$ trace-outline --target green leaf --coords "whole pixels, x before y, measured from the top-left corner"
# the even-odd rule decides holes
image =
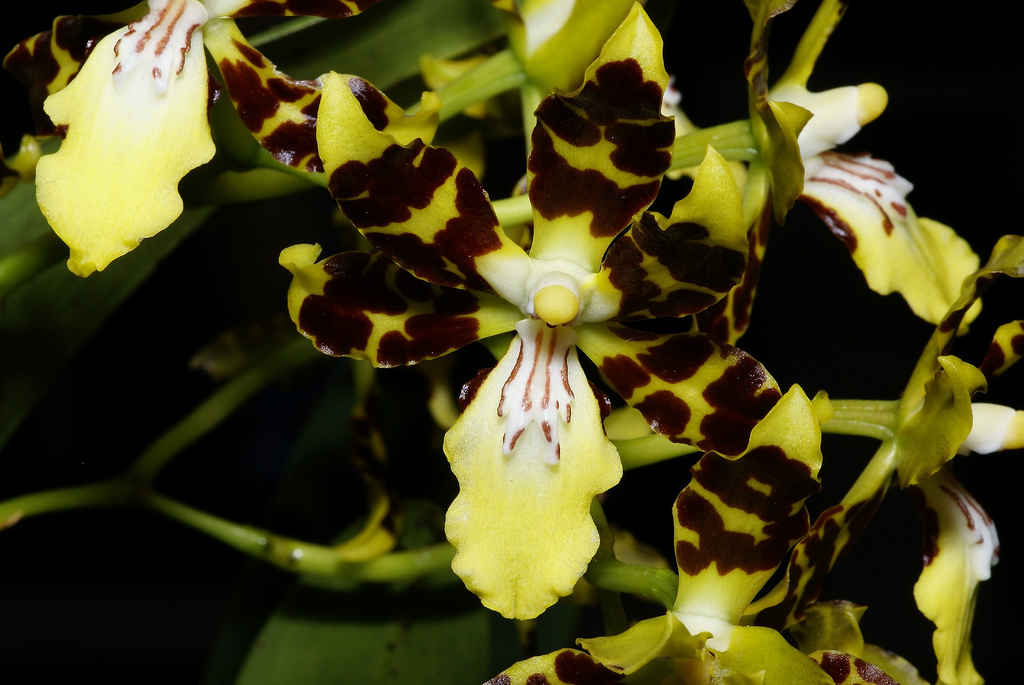
[[[420,55],[429,54],[436,58],[448,58],[468,52],[503,34],[503,25],[498,12],[489,3],[476,0],[390,0],[375,5],[359,16],[340,21],[326,21],[266,43],[253,36],[252,42],[285,72],[296,78],[314,78],[332,71],[356,74],[383,90],[419,73]]]
[[[345,683],[405,685],[424,683],[479,684],[488,678],[489,617],[476,598],[458,584],[442,588],[414,588],[399,593],[383,586],[364,587],[353,593],[337,593],[298,582],[260,633],[237,681],[238,685],[261,685],[265,683]]]
[[[165,255],[209,216],[212,209],[187,210],[170,227],[103,271],[85,279],[73,275],[63,263],[50,267],[12,293],[0,314],[0,386],[0,448],[7,441],[66,364],[107,318],[154,270]],[[45,235],[49,228],[35,203],[34,186],[26,185],[16,189],[0,203],[0,249]]]

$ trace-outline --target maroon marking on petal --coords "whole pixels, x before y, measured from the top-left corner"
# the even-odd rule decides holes
[[[727,530],[721,515],[703,495],[688,489],[682,492],[676,502],[676,515],[681,526],[698,532],[700,548],[684,540],[676,544],[681,568],[692,576],[709,566],[716,561],[718,573],[723,575],[738,567],[748,573],[772,570],[779,565],[794,542],[808,531],[808,514],[801,505],[793,514],[793,508],[819,489],[807,466],[786,456],[785,452],[776,446],[762,446],[750,451],[740,459],[730,460],[713,453],[706,454],[692,470],[694,480],[706,490],[717,495],[725,505],[757,516],[764,524],[765,539],[758,541],[750,534]],[[750,478],[771,489],[767,494],[748,485]]]
[[[637,359],[646,370],[655,376],[669,383],[679,383],[692,377],[700,370],[704,363],[716,353],[716,347],[707,336],[699,334],[677,334],[667,338],[660,344],[649,347],[646,352],[637,355]]]
[[[602,421],[609,416],[613,408],[611,398],[602,390],[597,387],[593,382],[588,380],[588,383],[598,403]],[[571,404],[568,409],[571,414]],[[566,380],[566,388],[568,384]]]
[[[725,346],[722,355],[729,357],[732,363],[723,375],[708,385],[703,392],[703,398],[716,410],[702,419],[701,432],[708,437],[697,445],[706,450],[715,450],[732,456],[745,450],[751,429],[775,406],[782,394],[771,385],[771,379],[764,367],[752,357],[735,347]]]
[[[376,88],[363,79],[353,76],[348,80],[348,86],[360,105],[364,114],[377,131],[383,131],[390,122],[386,114],[387,100]]]
[[[375,259],[369,253],[351,252],[336,255],[323,262],[323,268],[332,277],[324,286],[324,295],[308,295],[301,305],[298,325],[301,330],[313,336],[319,349],[330,355],[344,355],[365,349],[374,326],[366,312],[376,312],[395,315],[405,312],[408,306],[404,300],[386,287],[386,273],[390,266],[387,260]]]
[[[631,357],[621,354],[603,360],[600,365],[601,370],[607,378],[609,382],[622,397],[627,400],[632,396],[636,389],[643,387],[650,382],[651,376],[638,362]]]
[[[855,234],[848,224],[831,208],[806,195],[802,195],[800,199],[810,206],[814,212],[826,225],[835,237],[841,240],[847,247],[850,253],[854,253],[857,247],[857,239]]]
[[[540,673],[535,673],[527,677],[526,681],[526,685],[551,685],[545,674]]]
[[[669,390],[659,390],[652,393],[634,405],[642,414],[654,431],[671,438],[683,434],[690,419],[691,411],[688,405]]]
[[[455,208],[459,214],[446,222],[445,228],[434,234],[432,242],[426,243],[419,236],[409,233],[396,234],[363,231],[368,240],[405,268],[432,282],[452,287],[465,286],[475,290],[491,292],[492,288],[476,270],[475,258],[501,248],[497,219],[483,189],[471,171],[463,167],[456,177],[456,189]],[[345,208],[361,201],[339,202]],[[458,273],[450,269],[449,262],[456,266]],[[412,214],[405,208],[406,219]]]
[[[458,400],[458,404],[460,412],[464,412],[468,406],[474,399],[480,387],[493,367],[489,367],[481,370],[471,379],[465,383],[461,389]]]
[[[555,151],[552,139],[543,126],[536,126],[533,132],[533,145],[527,166],[534,175],[528,191],[533,206],[545,219],[552,220],[561,216],[575,217],[587,211],[591,212],[590,234],[595,237],[613,237],[628,225],[632,217],[651,204],[657,196],[660,180],[621,188],[613,181],[594,169],[581,170],[572,166]]]
[[[565,650],[558,654],[554,660],[555,675],[562,681],[568,685],[609,685],[621,681],[625,676],[612,671],[594,660],[586,654]]]
[[[660,119],[663,90],[655,81],[644,79],[642,68],[637,60],[628,58],[624,60],[606,63],[596,70],[594,80],[586,82],[578,94],[571,97],[572,104],[585,112],[589,119],[599,125],[609,125],[625,120]]]
[[[617,169],[640,176],[651,177],[659,177],[665,173],[671,165],[672,153],[670,149],[675,137],[674,124],[670,121],[660,121],[652,123],[634,123],[620,122],[608,126],[605,132],[605,138],[617,147],[610,155],[610,160]]]
[[[43,103],[50,93],[49,87],[60,74],[60,65],[54,55],[54,46],[68,53],[72,59],[80,65],[84,63],[95,44],[104,36],[119,28],[119,24],[103,21],[89,16],[60,16],[54,20],[50,31],[43,32],[22,41],[12,49],[3,62],[3,66],[28,90],[30,107],[37,136],[51,135],[55,132],[53,123],[43,109]],[[77,75],[77,71],[69,77],[69,81]],[[58,87],[66,85],[62,82]]]
[[[986,353],[982,363],[978,368],[985,376],[987,380],[991,381],[997,371],[1002,368],[1006,361],[1006,356],[1001,346],[997,342],[992,342],[989,347]]]
[[[878,667],[860,658],[854,658],[853,662],[859,677],[867,683],[878,685],[900,685],[897,681],[892,678]]]
[[[422,209],[428,206],[436,190],[455,172],[456,160],[452,154],[439,148],[430,148],[417,138],[407,148],[397,144],[389,146],[380,157],[367,163],[355,160],[344,163],[332,172],[329,181],[329,190],[347,216],[359,228],[380,227],[408,221],[412,209]]]
[[[391,331],[382,336],[378,352],[378,363],[383,366],[404,365],[439,356],[467,345],[479,339],[479,320],[467,315],[479,310],[478,300],[471,293],[461,290],[446,290],[433,301],[435,312],[414,315],[407,320],[404,327],[405,335],[397,331]]]
[[[535,112],[537,119],[549,127],[555,135],[576,147],[589,147],[597,144],[602,138],[601,129],[578,111],[567,103],[566,98],[555,96],[545,98]]]
[[[1024,357],[1024,334],[1019,334],[1012,337],[1009,345],[1016,355]]]
[[[664,230],[652,231],[650,225],[635,238],[644,251],[657,257],[658,261],[666,266],[677,281],[694,284],[719,292],[726,292],[738,282],[743,274],[746,262],[746,254],[718,245],[708,245],[702,242],[710,236],[705,227],[692,223],[671,224]],[[652,228],[657,229],[656,223]]]
[[[850,676],[850,664],[847,655],[840,652],[832,651],[822,652],[820,666],[833,680],[837,684],[843,683]]]

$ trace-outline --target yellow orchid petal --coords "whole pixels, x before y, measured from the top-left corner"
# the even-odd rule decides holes
[[[992,520],[984,510],[953,476],[949,468],[943,468],[915,488],[925,530],[924,568],[914,588],[915,600],[920,611],[936,625],[932,643],[938,660],[938,682],[947,685],[979,685],[984,681],[973,666],[970,635],[979,582],[990,578],[991,568],[998,560],[999,541]]]
[[[936,221],[917,216],[905,199],[913,186],[897,174],[888,162],[863,155],[854,156],[834,153],[825,153],[807,162],[803,198],[820,215],[833,233],[845,243],[871,289],[881,294],[900,292],[916,315],[931,323],[938,323],[958,297],[963,280],[979,268],[979,259],[968,244],[951,228]],[[975,308],[964,318],[962,329],[976,316],[979,310]]]
[[[461,489],[448,511],[445,528],[448,539],[459,549],[452,568],[485,605],[505,616],[523,619],[537,616],[560,597],[570,594],[599,546],[599,535],[589,513],[593,497],[615,485],[621,476],[621,465],[615,448],[604,435],[599,404],[589,386],[573,345],[576,337],[570,328],[549,326],[537,320],[523,320],[517,327],[519,334],[506,354],[473,392],[473,384],[467,387],[469,402],[445,438],[444,448]]]
[[[176,185],[187,172],[211,159],[215,151],[207,118],[208,88],[201,28],[207,17],[205,7],[195,0],[152,0],[150,14],[99,41],[77,77],[67,87],[46,99],[45,110],[65,136],[59,152],[41,158],[37,167],[37,197],[41,210],[55,231],[72,248],[68,267],[82,277],[102,268],[168,226],[183,211]]]

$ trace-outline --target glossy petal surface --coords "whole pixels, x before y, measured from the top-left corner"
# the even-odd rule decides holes
[[[914,595],[919,608],[936,626],[933,643],[938,660],[939,682],[945,685],[980,685],[983,681],[974,668],[970,653],[970,632],[979,582],[989,578],[992,567],[998,559],[999,543],[994,525],[984,510],[946,468],[940,471],[917,487],[919,509],[925,525],[924,569],[914,589]]]
[[[377,366],[405,365],[440,356],[484,337],[511,330],[521,315],[518,309],[490,295],[434,286],[416,279],[382,255],[362,252],[342,253],[316,263],[320,248],[312,245],[297,245],[282,251],[281,262],[294,276],[289,293],[289,313],[300,330],[324,353],[367,359]]]
[[[320,81],[298,81],[282,73],[257,50],[250,45],[232,20],[216,19],[209,22],[204,33],[206,47],[215,58],[226,88],[244,124],[259,142],[280,162],[310,172],[320,172],[324,169],[316,148],[316,116],[320,101]]]
[[[589,513],[592,498],[616,484],[622,473],[617,451],[604,435],[599,405],[577,360],[575,349],[549,337],[536,346],[523,328],[504,357],[469,394],[461,416],[445,437],[445,452],[460,485],[460,493],[448,510],[445,530],[449,539],[459,550],[452,567],[485,605],[507,617],[534,618],[559,598],[570,593],[599,546],[599,535]],[[522,390],[523,376],[537,382],[533,390]],[[519,420],[516,415],[536,409],[542,412]],[[541,323],[536,335],[548,327]],[[557,397],[569,404],[556,405]]]
[[[660,36],[638,4],[604,47],[599,58],[587,69],[585,85],[571,95],[555,94],[545,99],[537,109],[528,168],[529,195],[534,209],[534,240],[530,255],[543,260],[568,260],[584,271],[596,272],[608,244],[657,197],[661,177],[670,165],[675,126],[659,112],[668,79],[662,61]]]
[[[418,278],[443,285],[491,292],[493,282],[507,278],[509,269],[519,274],[529,269],[526,254],[503,234],[483,187],[470,170],[459,163],[450,151],[426,145],[421,138],[427,130],[431,135],[436,124],[411,127],[389,115],[396,106],[362,79],[331,74],[326,80],[319,113],[318,142],[329,180],[329,190],[347,217],[360,229],[369,241]],[[481,273],[479,259],[494,252],[500,258],[489,261],[496,273]]]
[[[669,218],[647,212],[609,247],[597,280],[599,293],[613,288],[620,297],[613,318],[620,320],[685,316],[705,309],[719,300],[740,281],[745,269],[748,246],[739,193],[725,159],[711,149],[698,172],[691,192],[676,204]]]
[[[734,625],[739,623],[740,616],[792,547],[808,530],[808,518],[803,501],[819,489],[817,474],[821,464],[820,431],[812,405],[796,385],[751,432],[749,448],[741,455],[731,460],[714,453],[706,454],[691,471],[693,478],[675,501],[675,547],[681,582],[674,610],[692,631],[703,630],[701,621],[704,617]]]
[[[207,118],[207,78],[200,26],[206,19],[205,9],[196,0],[176,0],[162,4],[142,21],[100,40],[72,84],[48,98],[45,108],[55,124],[67,131],[59,152],[41,158],[37,170],[37,198],[41,209],[55,231],[71,247],[70,270],[83,276],[106,267],[113,259],[130,251],[142,240],[164,229],[181,213],[182,205],[176,185],[188,171],[210,160],[215,152]],[[152,40],[137,51],[138,34],[151,24],[153,35],[166,36],[166,42]],[[183,19],[171,21],[176,12],[181,12]],[[114,51],[120,41],[121,57]]]
[[[881,294],[900,292],[917,315],[931,323],[938,323],[959,295],[962,281],[979,267],[979,259],[969,245],[948,226],[916,215],[904,198],[913,186],[895,173],[890,163],[864,155],[854,156],[835,153],[825,153],[807,163],[807,174],[802,199],[810,204],[834,234],[846,244],[871,288]]]
[[[757,361],[742,351],[701,334],[660,335],[642,332],[616,324],[588,324],[577,327],[580,348],[596,363],[614,389],[631,405],[639,409],[655,431],[677,442],[685,442],[707,450],[714,450],[731,455],[741,453],[746,447],[750,431],[769,411],[781,396],[775,381]]]

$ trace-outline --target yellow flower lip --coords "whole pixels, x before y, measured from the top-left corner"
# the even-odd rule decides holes
[[[543,286],[535,295],[533,299],[534,311],[537,317],[550,325],[563,325],[572,321],[578,316],[580,303],[578,295],[565,285],[557,284]]]
[[[888,100],[887,92],[881,85],[874,83],[865,83],[857,86],[857,108],[856,115],[859,125],[863,126],[879,117],[887,106]]]

